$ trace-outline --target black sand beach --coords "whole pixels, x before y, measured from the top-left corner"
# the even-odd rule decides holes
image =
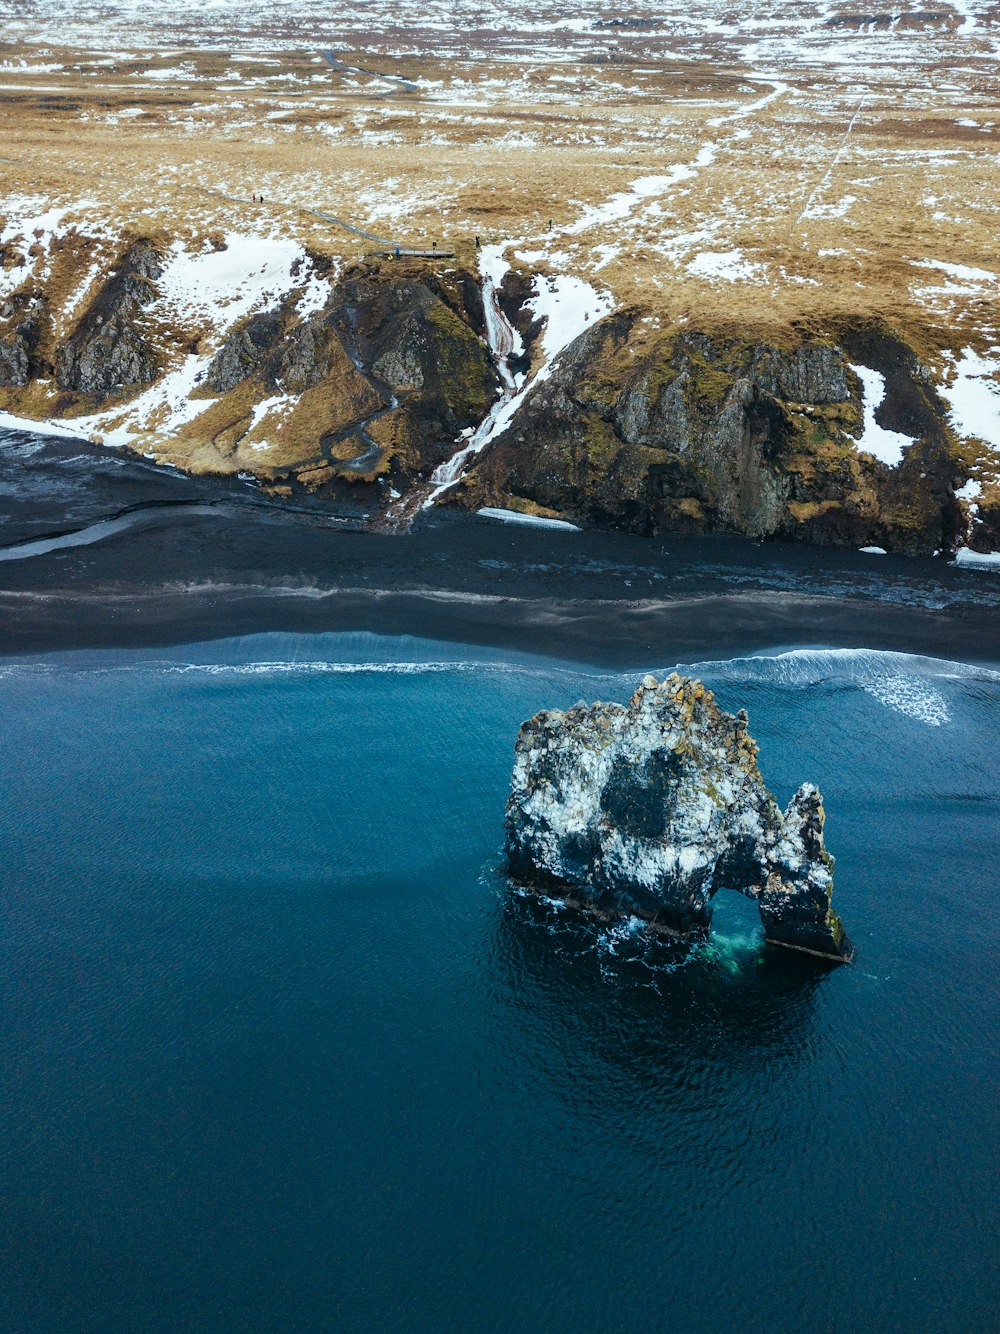
[[[365,630],[529,650],[601,665],[626,667],[797,646],[870,647],[978,662],[1000,662],[1000,577],[990,571],[953,568],[944,561],[913,560],[727,537],[658,538],[516,526],[455,511],[434,510],[405,537],[360,531],[358,514],[334,514],[309,501],[281,508],[246,482],[188,478],[130,456],[63,439],[0,431],[0,652],[11,655],[90,647],[167,645],[265,631]]]

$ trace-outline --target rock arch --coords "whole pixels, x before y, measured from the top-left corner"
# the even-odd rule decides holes
[[[660,929],[684,936],[707,932],[714,894],[725,886],[756,899],[767,940],[840,962],[853,958],[853,947],[831,903],[834,861],[825,848],[823,799],[814,784],[802,784],[783,813],[762,780],[745,712],[726,714],[702,682],[674,674],[661,683],[647,675],[627,705],[599,703],[539,713],[520,727],[505,824],[508,861],[513,877],[521,883],[574,898],[604,916],[635,914]]]

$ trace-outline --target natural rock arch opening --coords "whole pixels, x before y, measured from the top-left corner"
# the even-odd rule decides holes
[[[709,935],[720,939],[750,937],[756,936],[763,940],[763,925],[756,896],[734,887],[726,885],[721,887],[714,893],[710,902],[711,916],[709,926]]]
[[[760,917],[760,904],[757,900],[757,895],[737,887],[733,884],[721,884],[709,899],[708,906],[711,913],[708,924],[709,932],[724,931],[738,928],[748,934],[751,929],[763,932],[765,926]]]

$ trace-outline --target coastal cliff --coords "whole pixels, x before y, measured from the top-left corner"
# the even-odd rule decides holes
[[[531,508],[643,533],[731,531],[755,538],[771,537],[843,547],[877,547],[910,556],[949,552],[974,529],[991,542],[999,514],[995,504],[980,504],[973,515],[958,494],[980,462],[988,471],[989,451],[958,443],[948,424],[948,413],[929,375],[910,346],[884,327],[843,322],[834,328],[748,331],[680,329],[652,331],[636,312],[621,312],[589,330],[564,353],[552,375],[529,395],[515,421],[468,482],[474,503]],[[878,422],[898,438],[898,460],[888,461],[865,449],[866,404],[859,370],[871,367],[886,386]]]
[[[716,320],[666,325],[640,309],[612,311],[554,350],[545,344],[554,313],[539,298],[555,281],[505,264],[495,308],[515,347],[500,359],[491,345],[476,257],[358,261],[344,268],[290,243],[274,243],[276,260],[254,270],[260,252],[233,236],[215,236],[192,248],[162,236],[130,236],[96,261],[76,231],[44,244],[30,238],[6,242],[0,257],[0,407],[27,418],[56,419],[98,442],[123,445],[193,473],[242,474],[276,497],[308,491],[337,504],[350,499],[376,517],[422,487],[470,441],[505,393],[511,400],[506,424],[470,453],[435,503],[498,507],[646,534],[723,532],[917,556],[1000,548],[1000,497],[995,454],[984,441],[956,435],[939,384],[910,341],[884,322],[839,318],[735,329]]]
[[[831,905],[834,862],[825,847],[823,799],[813,784],[802,784],[783,814],[763,781],[745,713],[725,714],[701,682],[674,674],[661,683],[647,675],[626,706],[601,703],[539,713],[520,727],[505,824],[508,862],[515,881],[572,899],[605,916],[634,915],[680,937],[704,934],[710,925],[712,897],[724,887],[756,899],[768,941],[842,962],[853,958],[853,947]]]

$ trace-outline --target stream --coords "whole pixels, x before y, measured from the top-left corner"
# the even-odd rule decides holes
[[[448,459],[435,468],[428,482],[416,485],[375,519],[372,525],[381,531],[406,532],[420,512],[434,505],[440,496],[461,480],[468,462],[505,429],[533,381],[525,375],[512,372],[509,365],[510,355],[524,352],[521,338],[500,307],[499,286],[508,267],[502,256],[507,245],[483,246],[480,260],[486,341],[497,367],[500,380],[500,393],[487,414],[475,429],[459,438],[460,448]]]

